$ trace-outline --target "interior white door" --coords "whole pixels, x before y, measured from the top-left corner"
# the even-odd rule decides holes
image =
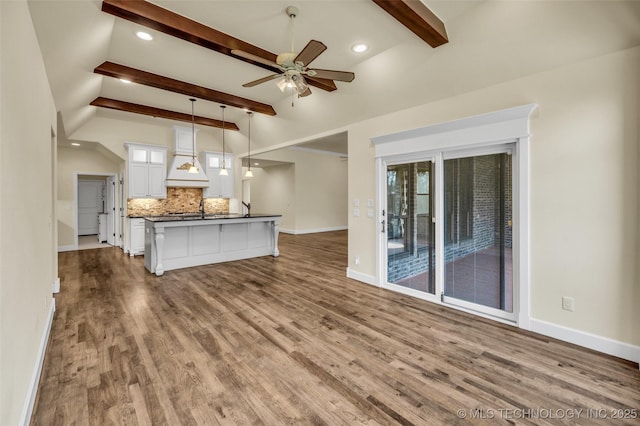
[[[115,228],[116,214],[115,207],[116,193],[116,180],[115,176],[111,176],[107,178],[106,189],[106,198],[107,228],[107,243],[111,245],[115,245]]]
[[[78,180],[78,235],[98,235],[98,214],[103,212],[104,208],[103,201],[104,181],[88,180]]]

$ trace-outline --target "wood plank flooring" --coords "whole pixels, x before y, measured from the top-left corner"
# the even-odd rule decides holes
[[[494,322],[346,279],[346,231],[307,235],[280,235],[280,258],[269,257],[170,271],[160,278],[145,271],[142,257],[130,258],[115,247],[61,253],[59,262],[62,291],[56,297],[57,309],[33,418],[33,425],[162,425],[311,424],[315,425],[554,424],[640,424],[640,375],[638,365]]]

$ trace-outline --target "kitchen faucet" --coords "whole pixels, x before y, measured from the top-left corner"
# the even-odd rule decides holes
[[[242,203],[247,209],[247,215],[245,216],[249,217],[250,215],[250,211],[251,207],[250,206],[250,201],[249,203],[245,203],[243,200]]]
[[[199,205],[199,211],[202,219],[205,215],[205,209],[204,198],[202,198]]]

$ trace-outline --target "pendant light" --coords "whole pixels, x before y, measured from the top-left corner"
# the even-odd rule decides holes
[[[251,119],[252,113],[251,111],[247,111],[248,117],[248,169],[245,175],[246,178],[250,178],[254,176],[251,170],[251,158],[250,154],[251,132]]]
[[[196,99],[192,98],[188,99],[191,101],[192,105],[192,160],[191,165],[188,171],[188,173],[197,174],[199,171],[197,167],[196,168],[195,153],[195,127],[194,108],[194,104],[196,100]]]
[[[224,114],[226,106],[224,105],[219,105],[222,110],[222,149],[223,147],[222,154],[222,166],[219,173],[220,176],[228,176],[228,172],[226,168],[226,164],[225,159],[226,161],[225,146],[225,116]]]

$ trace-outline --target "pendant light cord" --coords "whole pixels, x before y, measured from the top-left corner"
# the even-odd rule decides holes
[[[196,100],[197,99],[191,98],[190,99],[190,100],[192,104],[192,166],[195,167],[195,127],[194,108],[194,104]]]
[[[250,112],[247,112],[249,118],[248,127],[248,169],[250,172],[251,168],[251,153],[250,149],[251,139],[251,118],[252,112],[248,111]]]
[[[225,112],[226,106],[224,105],[219,105],[222,110],[222,136],[223,148],[222,165],[222,169],[226,169],[225,158]]]

